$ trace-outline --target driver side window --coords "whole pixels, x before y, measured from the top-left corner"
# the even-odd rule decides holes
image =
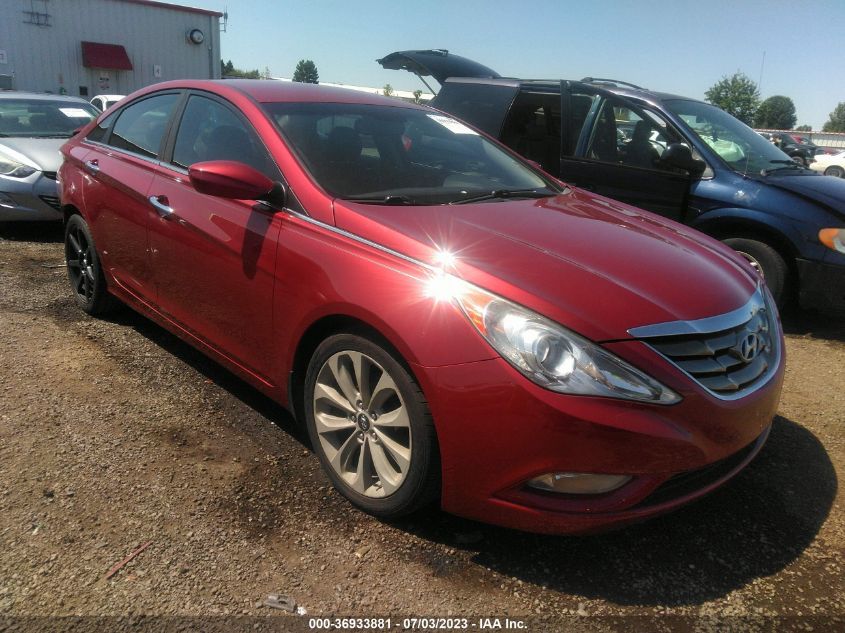
[[[675,171],[674,169],[662,164],[660,159],[669,144],[683,142],[681,136],[661,117],[651,112],[630,107],[621,100],[610,98],[604,101],[592,132],[587,151],[587,157],[594,160],[647,169],[667,171]]]

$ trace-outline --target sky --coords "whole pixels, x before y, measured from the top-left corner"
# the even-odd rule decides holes
[[[741,71],[760,85],[760,98],[783,94],[794,101],[799,122],[819,130],[839,101],[845,101],[845,0],[601,0],[535,0],[531,2],[463,0],[426,0],[422,2],[367,0],[185,0],[184,4],[228,12],[227,31],[221,35],[221,55],[239,68],[269,70],[273,77],[291,77],[299,59],[314,60],[321,81],[378,87],[389,83],[398,90],[426,89],[416,77],[406,72],[383,70],[374,60],[397,50],[441,48],[479,62],[505,76],[551,79],[579,79],[588,76],[619,79],[651,89],[702,99],[706,90],[725,76]]]

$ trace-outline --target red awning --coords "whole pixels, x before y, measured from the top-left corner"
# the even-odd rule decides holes
[[[124,47],[121,45],[100,43],[81,41],[82,51],[83,65],[87,67],[122,70],[132,70],[133,66],[129,59]]]

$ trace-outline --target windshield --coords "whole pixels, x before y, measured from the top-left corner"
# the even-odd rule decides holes
[[[799,168],[789,156],[753,130],[721,109],[706,103],[679,99],[665,101],[665,105],[685,122],[689,128],[733,169],[743,174],[756,174],[781,168]]]
[[[338,103],[265,103],[263,105],[316,181],[333,196],[367,202],[389,204],[443,204],[484,197],[491,200],[519,195],[533,196],[557,194],[561,189],[456,119],[434,112],[401,107]]]
[[[0,136],[9,137],[45,138],[70,137],[74,131],[83,126],[99,114],[90,104],[72,101],[33,99],[0,99]]]

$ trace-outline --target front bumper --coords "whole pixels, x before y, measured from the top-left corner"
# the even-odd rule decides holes
[[[799,301],[802,308],[809,309],[815,309],[826,313],[838,315],[845,315],[845,266],[801,259],[797,259],[800,286]]]
[[[604,530],[660,514],[696,499],[724,483],[745,466],[762,446],[778,405],[783,378],[783,361],[767,383],[741,400],[727,401],[714,398],[637,340],[605,345],[608,349],[640,367],[684,397],[682,402],[668,407],[604,398],[562,395],[541,388],[528,381],[501,358],[440,368],[415,368],[430,398],[441,450],[443,486],[442,505],[445,510],[461,516],[526,531],[546,533],[581,533]],[[632,481],[616,491],[596,496],[557,495],[525,488],[525,481],[548,472],[576,472],[632,475]]]
[[[37,172],[29,177],[23,179],[0,176],[0,222],[11,221],[54,221],[62,219],[57,183],[54,173]]]

